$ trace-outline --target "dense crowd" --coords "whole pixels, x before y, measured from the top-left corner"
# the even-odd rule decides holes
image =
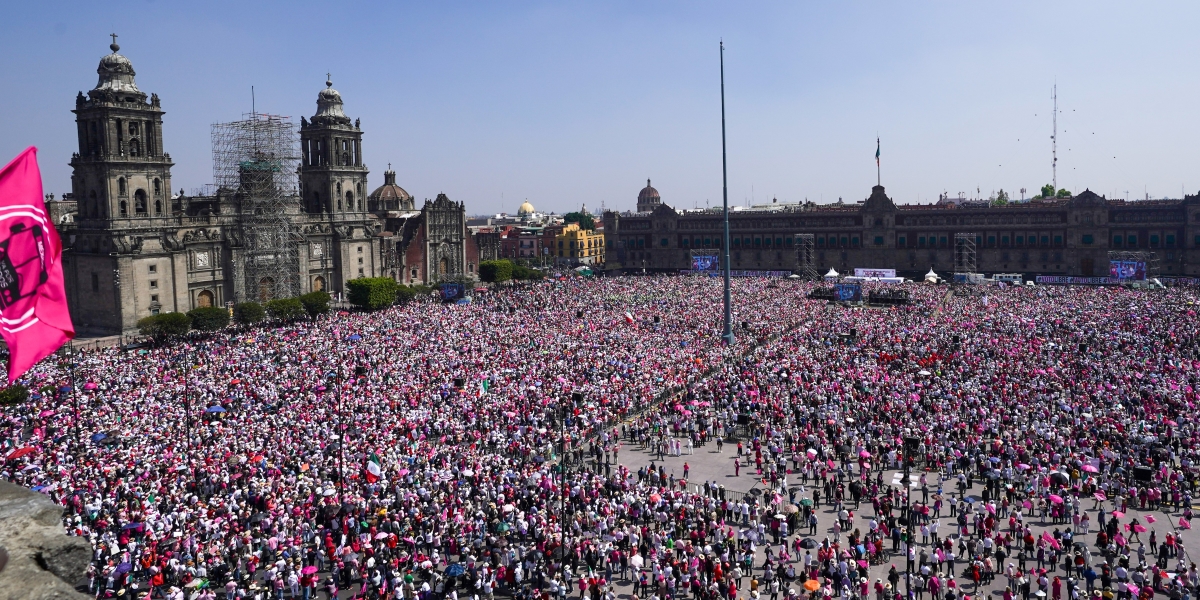
[[[857,310],[805,299],[812,284],[752,278],[734,281],[736,343],[722,345],[719,282],[708,277],[567,279],[484,292],[467,306],[418,301],[377,313],[340,313],[317,321],[212,335],[139,351],[105,349],[42,362],[22,382],[38,392],[28,403],[3,409],[4,477],[47,494],[64,505],[67,532],[89,538],[95,550],[89,590],[101,598],[381,597],[415,599],[515,596],[615,598],[617,582],[631,582],[638,598],[857,597],[948,597],[1005,577],[1007,600],[1018,595],[1124,600],[1160,593],[1185,600],[1200,582],[1177,530],[1189,525],[1197,468],[1195,292],[1076,288],[993,289],[985,296],[953,296],[942,286],[909,286],[911,305]],[[629,466],[632,451],[676,456],[710,444],[725,445],[737,469],[752,469],[762,482],[746,497],[652,464]],[[915,472],[913,485],[891,485],[885,476],[907,466]],[[887,577],[870,576],[890,561]],[[1132,511],[1159,512],[1138,521]]]

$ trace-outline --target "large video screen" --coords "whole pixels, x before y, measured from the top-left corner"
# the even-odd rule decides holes
[[[1146,263],[1143,261],[1122,261],[1114,260],[1110,262],[1110,278],[1120,280],[1146,280]]]
[[[465,293],[465,286],[458,283],[446,283],[442,285],[440,290],[443,301],[450,302],[458,299],[464,297]]]
[[[862,284],[846,283],[835,284],[835,296],[838,301],[842,301],[857,302],[862,300]]]
[[[714,254],[712,255],[692,255],[692,270],[703,271],[717,270],[719,267],[719,256]]]

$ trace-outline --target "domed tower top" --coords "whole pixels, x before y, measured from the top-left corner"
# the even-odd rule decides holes
[[[311,120],[316,124],[333,124],[350,125],[350,120],[343,111],[343,102],[339,92],[332,88],[331,75],[327,74],[326,88],[319,92],[317,102],[318,110]]]
[[[661,203],[661,197],[659,193],[655,188],[651,186],[651,182],[648,178],[646,187],[641,190],[638,196],[637,207],[637,212],[650,212]]]
[[[134,100],[144,102],[147,95],[138,89],[135,82],[135,72],[129,59],[118,53],[120,47],[116,42],[117,34],[111,34],[113,42],[110,46],[111,54],[102,57],[97,70],[98,76],[98,82],[95,88],[88,93],[93,98],[105,96],[115,96],[119,100],[130,101]]]
[[[414,210],[414,198],[405,190],[396,184],[396,174],[389,164],[388,168],[384,173],[384,184],[372,192],[368,198],[369,210],[376,211],[399,210]]]

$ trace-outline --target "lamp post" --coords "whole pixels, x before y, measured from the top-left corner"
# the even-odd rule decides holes
[[[74,432],[72,446],[77,453],[81,445],[80,438],[80,421],[81,417],[79,409],[77,388],[74,369],[75,367],[75,353],[72,343],[68,342],[68,345],[64,348],[63,353],[68,370],[74,415]]]
[[[727,346],[733,346],[733,336],[731,308],[730,257],[730,235],[727,176],[725,126],[725,111],[723,65],[723,40],[720,44],[721,115],[722,147],[723,200],[723,237],[722,248],[724,256],[723,275],[724,309],[724,319],[723,338]]]

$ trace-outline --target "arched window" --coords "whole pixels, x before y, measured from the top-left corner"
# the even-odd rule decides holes
[[[120,216],[124,217],[128,215],[128,209],[126,200],[121,200],[119,204],[119,210]]]
[[[140,142],[136,139],[132,139],[130,142],[130,156],[140,156]]]
[[[197,308],[203,308],[212,307],[214,304],[214,294],[208,290],[202,290],[197,297]]]
[[[97,195],[94,190],[90,192],[88,206],[88,216],[93,217],[98,216]]]
[[[125,179],[123,177],[118,179],[118,191],[119,195],[123,196],[127,194],[127,190],[126,183]]]
[[[162,194],[162,189],[161,180],[156,177],[153,181],[154,196],[158,196]]]
[[[135,212],[138,214],[146,214],[148,209],[147,196],[144,190],[139,189],[134,193],[135,201]]]
[[[157,215],[161,214],[162,210],[162,201],[156,199],[154,202],[154,214]]]
[[[346,195],[346,204],[348,210],[355,210],[354,197],[354,193],[347,190]]]
[[[313,279],[313,291],[325,291],[325,281],[323,277],[318,276]]]

